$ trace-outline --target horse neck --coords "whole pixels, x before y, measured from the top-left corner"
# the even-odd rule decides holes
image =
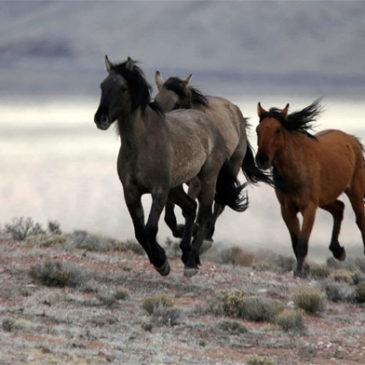
[[[132,150],[137,146],[141,136],[145,135],[146,127],[147,124],[146,111],[142,111],[141,107],[137,107],[137,109],[127,115],[122,117],[118,119],[118,128],[121,139],[122,149],[127,151]]]
[[[284,135],[284,145],[282,149],[278,152],[274,159],[273,164],[277,171],[280,177],[293,181],[302,179],[303,163],[305,164],[305,158],[308,154],[308,142],[310,145],[311,142],[308,137],[301,133],[292,133],[288,131],[283,131]]]

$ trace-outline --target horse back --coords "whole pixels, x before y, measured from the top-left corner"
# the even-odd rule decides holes
[[[364,162],[362,146],[357,138],[342,131],[338,130],[324,130],[315,135],[319,143],[317,145],[317,157],[321,165],[321,180],[322,190],[330,194],[332,189],[337,190],[342,192],[352,185],[353,180],[356,171],[364,171]]]
[[[194,109],[203,111],[215,123],[225,142],[226,147],[230,155],[232,155],[241,141],[246,135],[246,123],[239,108],[234,104],[225,98],[214,96],[207,96],[208,104],[207,106],[198,105],[194,105]]]

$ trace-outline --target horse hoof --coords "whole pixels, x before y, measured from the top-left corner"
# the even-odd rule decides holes
[[[346,258],[346,252],[344,248],[344,247],[339,246],[341,247],[338,247],[334,252],[333,250],[333,255],[336,259],[340,261],[344,261]]]
[[[304,271],[300,271],[297,269],[295,270],[294,271],[293,276],[296,278],[304,278],[306,277],[305,273],[302,272]]]
[[[341,255],[340,253],[339,261],[344,261],[346,258],[346,252],[344,248],[342,246],[341,249]]]
[[[199,270],[197,269],[199,268],[185,267],[184,270],[184,275],[185,277],[189,277],[189,278],[197,274]]]
[[[167,276],[170,272],[170,266],[168,260],[166,259],[165,263],[160,267],[156,267],[155,265],[155,268],[159,273],[161,276]]]

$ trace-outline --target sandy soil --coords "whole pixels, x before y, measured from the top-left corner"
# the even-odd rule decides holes
[[[297,288],[319,286],[319,281],[293,278],[292,272],[281,273],[230,264],[217,264],[209,261],[209,255],[204,258],[200,272],[194,278],[184,278],[182,262],[177,258],[170,258],[171,272],[168,277],[160,277],[148,262],[144,255],[139,255],[130,250],[89,251],[65,245],[60,238],[56,244],[40,244],[37,240],[19,241],[0,239],[0,364],[218,364],[252,364],[255,355],[271,364],[365,364],[365,307],[353,302],[345,301],[335,303],[327,300],[325,310],[315,315],[304,314],[305,332],[286,332],[273,322],[255,322],[239,319],[230,319],[248,329],[240,333],[226,329],[220,324],[228,318],[214,316],[206,311],[207,303],[218,290],[238,289],[254,295],[278,299],[288,308],[293,308],[292,294]],[[30,277],[29,270],[33,265],[56,261],[69,265],[78,270],[79,280],[74,286],[56,287],[46,286]],[[148,314],[142,307],[143,298],[152,294],[165,294],[172,299],[175,316],[173,320]],[[128,298],[117,298],[116,294],[128,290]]]

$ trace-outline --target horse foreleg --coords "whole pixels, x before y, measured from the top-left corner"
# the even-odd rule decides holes
[[[297,246],[300,233],[300,228],[299,221],[297,217],[298,210],[291,206],[289,207],[286,205],[282,204],[281,207],[281,211],[282,217],[289,231],[289,232],[291,239],[293,250],[296,257],[297,258],[298,258],[297,253]]]
[[[213,212],[211,224],[209,231],[206,237],[207,240],[213,240],[212,236],[213,236],[215,229],[215,225],[218,218],[223,212],[225,206],[215,202]]]
[[[341,261],[345,260],[346,256],[346,252],[344,247],[340,246],[338,239],[339,233],[340,233],[341,223],[343,219],[344,204],[341,200],[336,200],[335,202],[329,205],[324,206],[320,207],[332,214],[334,220],[331,240],[329,248],[332,252],[335,258]]]
[[[146,241],[148,242],[151,249],[151,261],[155,268],[161,275],[165,276],[169,274],[170,268],[164,249],[160,246],[156,240],[158,229],[158,224],[160,216],[165,205],[167,201],[167,193],[160,191],[152,193],[152,204],[150,212],[145,228],[145,233]]]
[[[308,249],[308,243],[315,219],[316,207],[314,204],[309,204],[302,212],[303,218],[303,222],[301,232],[298,239],[297,248],[297,267],[294,273],[295,276],[302,276],[302,270],[305,259],[307,255]]]
[[[183,215],[185,219],[185,225],[181,243],[180,242],[180,247],[183,253],[182,258],[183,263],[186,264],[191,250],[191,242],[196,214],[197,203],[190,197],[186,194],[181,186],[171,190],[169,195],[169,199],[174,202],[181,207]]]
[[[141,196],[138,194],[132,194],[129,189],[125,188],[124,190],[125,194],[125,199],[133,224],[136,238],[147,254],[149,258],[150,262],[152,262],[151,248],[145,237],[144,224],[144,212],[143,207],[141,201]]]

